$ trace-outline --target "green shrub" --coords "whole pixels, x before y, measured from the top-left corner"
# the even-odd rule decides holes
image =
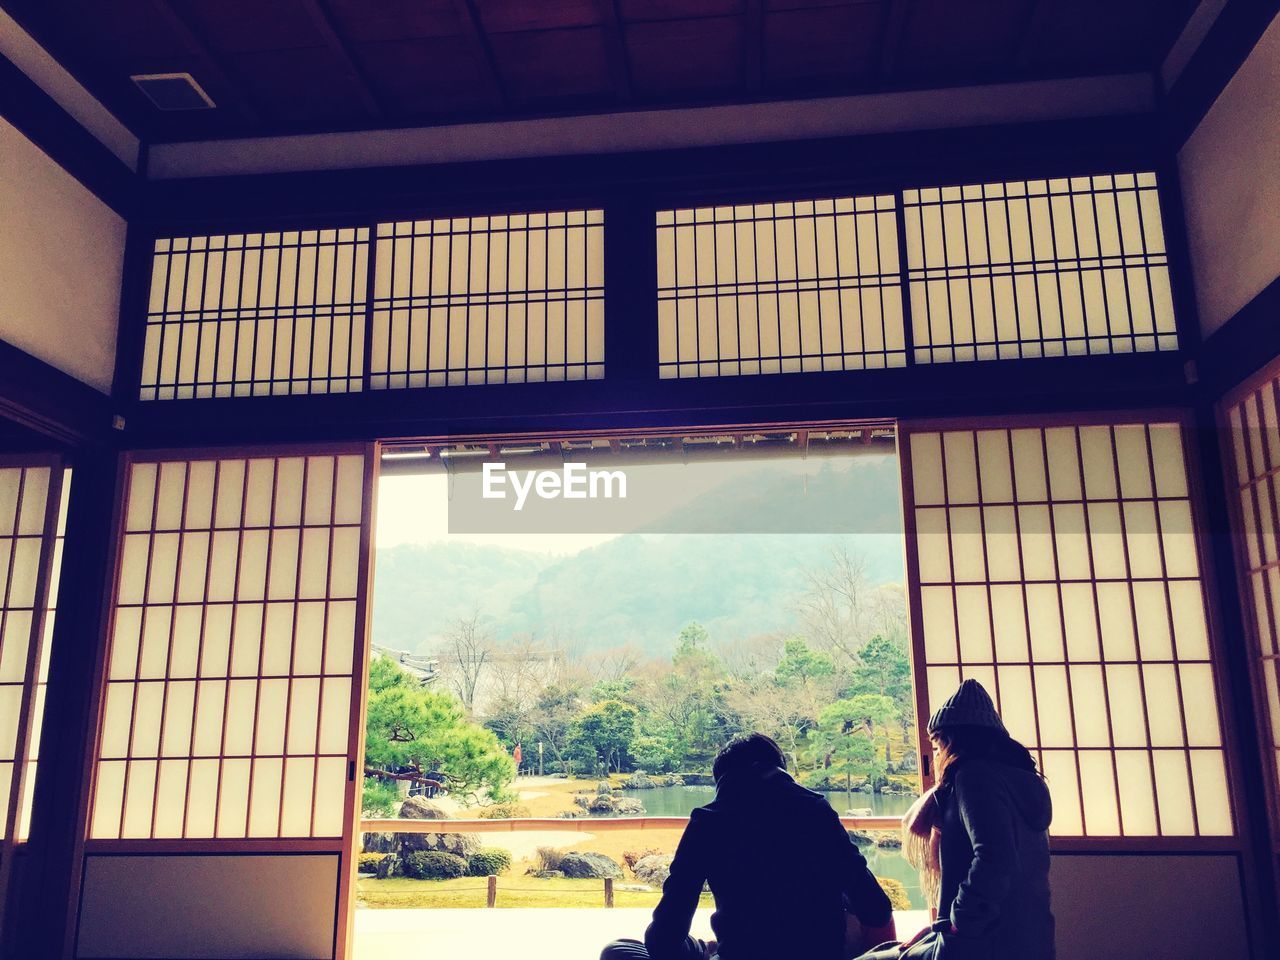
[[[500,848],[482,848],[468,858],[468,875],[483,877],[500,875],[510,868],[512,861],[510,853]]]
[[[391,854],[385,853],[360,853],[358,857],[358,865],[360,870],[367,872],[374,872],[381,862]]]
[[[526,818],[530,817],[530,813],[527,807],[513,803],[500,803],[481,808],[478,812],[479,818],[488,819],[503,819]]]
[[[403,870],[406,876],[414,879],[433,880],[455,879],[464,876],[467,871],[467,861],[460,856],[439,851],[415,851],[404,857]]]
[[[912,909],[906,889],[903,883],[895,879],[876,876],[877,881],[888,897],[894,910],[908,911]]]

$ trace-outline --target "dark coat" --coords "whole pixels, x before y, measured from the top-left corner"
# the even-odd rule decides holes
[[[824,796],[799,786],[785,771],[771,766],[723,776],[714,802],[694,810],[679,844],[645,941],[653,960],[667,960],[680,955],[705,881],[709,883],[717,907],[711,921],[723,960],[839,960],[843,955],[846,903],[865,925],[884,926],[891,918],[891,905]]]
[[[1048,828],[1052,815],[1050,794],[1043,780],[1034,772],[983,758],[960,761],[952,783],[938,792],[942,807],[940,851],[941,874],[939,920],[953,924],[956,932],[945,934],[941,958],[956,960],[1054,960],[1054,920],[1050,905]]]

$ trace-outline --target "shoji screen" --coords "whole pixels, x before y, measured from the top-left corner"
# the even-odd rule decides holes
[[[191,856],[239,855],[238,883],[257,884],[259,872],[293,871],[314,881],[316,856],[325,861],[321,875],[334,878],[328,902],[339,907],[347,885],[355,799],[375,460],[370,448],[350,447],[207,457],[134,457],[128,466],[119,522],[119,540],[88,837],[85,898],[115,905],[100,914],[116,928],[154,932],[154,916],[193,909],[176,888],[171,903],[134,904],[92,884],[108,874],[92,865],[98,855],[133,856],[156,888],[155,870],[178,884]],[[196,925],[216,939],[243,943],[243,922],[228,920],[239,895],[229,887],[207,904]],[[283,956],[277,937],[289,938],[288,897],[261,905],[261,951]],[[189,956],[195,947],[166,932],[170,945],[156,955]],[[97,943],[109,930],[80,927],[81,944]],[[322,938],[342,945],[345,911],[336,908],[337,931]],[[322,892],[307,890],[308,910]],[[299,945],[294,955],[315,956]]]
[[[139,462],[130,465],[89,837],[99,839],[342,837],[359,669],[363,661],[358,635],[364,598],[366,458],[358,453]]]
[[[671,378],[895,367],[906,363],[894,196],[888,195],[658,211],[657,218],[659,348],[660,377]]]
[[[603,210],[574,211],[469,217],[378,224],[370,357],[370,386],[375,389],[471,384],[597,379],[604,376]]]
[[[1141,173],[924,188],[904,191],[904,220],[915,361],[921,363],[1166,350],[1178,348],[1168,268],[1155,174]]]
[[[345,392],[362,389],[369,228],[347,228],[156,239],[155,244],[140,389],[141,400]]]
[[[902,444],[915,645],[929,710],[936,708],[963,678],[976,678],[991,691],[1012,734],[1033,749],[1054,797],[1054,834],[1093,837],[1228,837],[1235,833],[1192,497],[1179,423],[1139,422],[1005,426],[986,423],[906,427]]]
[[[48,665],[48,638],[52,629],[52,605],[56,597],[62,527],[65,480],[61,463],[53,457],[0,457],[0,906],[3,902],[15,846],[26,839],[30,818]]]
[[[1261,709],[1260,738],[1266,753],[1263,772],[1269,787],[1274,836],[1280,844],[1280,551],[1280,413],[1280,369],[1274,365],[1261,376],[1233,393],[1223,404],[1230,431],[1231,449],[1227,451],[1234,495],[1233,514],[1238,558],[1244,581],[1242,588],[1248,602],[1245,607],[1258,700]]]

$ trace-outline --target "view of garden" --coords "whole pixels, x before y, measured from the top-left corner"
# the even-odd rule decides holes
[[[369,674],[363,814],[365,819],[565,818],[567,829],[460,833],[371,832],[365,834],[357,901],[365,907],[486,906],[486,877],[499,876],[497,906],[603,906],[606,876],[617,906],[654,905],[680,829],[592,829],[592,821],[625,817],[683,817],[715,796],[709,769],[716,752],[735,733],[758,730],[777,738],[798,781],[824,793],[838,813],[854,816],[897,816],[906,810],[918,789],[913,696],[907,638],[896,464],[890,455],[835,461],[743,465],[675,509],[719,509],[726,532],[736,529],[735,511],[787,509],[861,512],[855,533],[628,533],[587,537],[517,535],[486,540],[448,536],[431,517],[415,529],[396,516],[388,544],[380,527],[375,586],[374,651]],[[868,860],[901,908],[923,906],[915,876],[899,855],[896,832],[854,834]],[[380,515],[401,496],[419,512],[431,510],[434,477],[384,479]],[[700,471],[701,464],[650,469]]]

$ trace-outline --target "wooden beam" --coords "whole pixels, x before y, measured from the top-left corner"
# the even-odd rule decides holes
[[[0,340],[0,416],[47,437],[55,443],[74,445],[102,441],[110,435],[111,407],[107,397],[65,373],[5,342]]]
[[[1042,33],[1049,7],[1045,0],[1033,0],[1022,29],[1015,50],[1014,64],[1017,68],[1024,69],[1030,65],[1034,50],[1032,44],[1038,36]]]
[[[506,109],[510,104],[510,98],[500,72],[487,35],[473,0],[454,0],[454,4],[463,33],[462,38],[470,48],[473,55],[483,66],[498,106]]]
[[[896,74],[898,61],[906,30],[911,0],[887,0],[883,20],[884,25],[881,34],[879,74],[881,80],[888,80]]]
[[[151,0],[151,6],[157,17],[178,37],[189,53],[201,62],[206,73],[216,81],[219,86],[230,91],[236,99],[236,105],[248,121],[256,123],[261,120],[261,114],[249,99],[240,84],[233,80],[206,43],[167,0]]]
[[[303,6],[326,45],[339,61],[342,71],[357,94],[366,111],[371,117],[382,118],[384,111],[366,75],[357,62],[346,41],[339,32],[324,0],[303,0]]]
[[[753,94],[757,93],[763,88],[764,70],[764,25],[765,19],[764,0],[747,0],[745,10],[744,47],[744,86],[747,92]]]
[[[616,0],[597,0],[597,6],[600,12],[604,26],[606,53],[609,63],[610,73],[618,100],[625,103],[630,102],[633,97],[633,86],[631,77],[630,64],[625,42],[625,27],[619,13]]]

